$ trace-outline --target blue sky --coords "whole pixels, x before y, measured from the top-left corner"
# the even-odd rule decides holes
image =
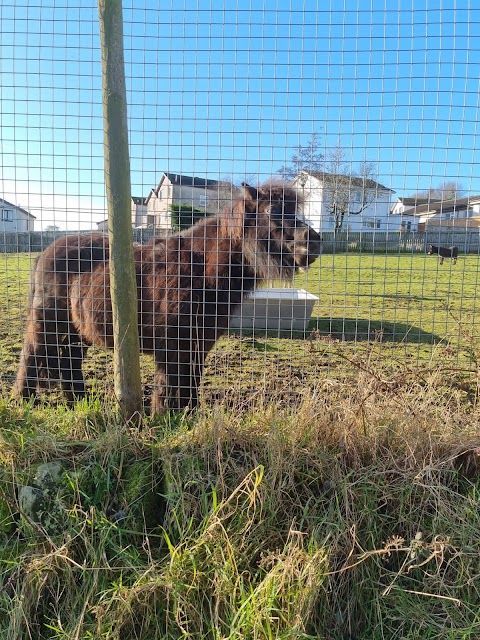
[[[340,144],[351,159],[354,170],[362,160],[377,163],[379,181],[402,195],[449,180],[460,181],[469,193],[480,193],[479,148],[480,7],[475,0],[290,0],[240,2],[229,0],[127,0],[123,6],[133,195],[147,195],[164,171],[240,180],[247,176],[262,180],[276,171],[313,132],[320,132],[325,153]],[[2,79],[0,90],[0,196],[31,209],[44,226],[53,222],[64,228],[85,227],[104,216],[103,149],[100,60],[97,5],[89,0],[3,0],[0,9],[1,30],[0,57]]]

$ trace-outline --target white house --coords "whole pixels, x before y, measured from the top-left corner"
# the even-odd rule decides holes
[[[194,209],[199,208],[204,210],[208,208],[209,199],[218,199],[218,190],[221,184],[217,181],[173,173],[163,173],[161,178],[156,188],[151,190],[142,207],[144,207],[141,224],[135,224],[135,226],[151,226],[157,229],[171,229],[170,205],[176,203],[190,206]]]
[[[131,212],[132,226],[137,227],[148,226],[146,223],[146,217],[147,209],[144,197],[132,196],[131,201]],[[96,223],[98,231],[107,232],[108,230],[108,217]]]
[[[132,196],[131,203],[131,209],[132,227],[139,227],[148,226],[146,221],[147,211],[147,207],[146,198],[136,196]]]
[[[418,227],[419,221],[418,217],[414,215],[414,209],[418,206],[427,205],[431,203],[438,202],[438,200],[430,197],[431,196],[414,196],[402,197],[397,198],[390,210],[390,219],[389,228],[394,229],[399,228],[404,231],[410,232],[414,232],[418,231]]]
[[[412,222],[413,230],[423,231],[428,227],[436,226],[461,228],[465,229],[470,228],[476,228],[480,227],[480,195],[473,195],[468,197],[445,200],[430,200],[424,203],[420,203],[418,198],[417,203],[406,209],[400,214],[405,220],[409,218]],[[396,215],[392,207],[392,217]]]
[[[303,213],[306,220],[317,232],[333,231],[336,227],[342,230],[371,232],[393,230],[390,224],[391,220],[389,216],[393,191],[373,180],[367,178],[351,176],[330,174],[325,172],[313,172],[301,171],[292,182],[302,196],[304,202]],[[395,229],[398,230],[397,221],[394,221]]]
[[[24,209],[0,198],[0,233],[13,233],[33,231],[35,216]]]
[[[427,196],[415,196],[402,197],[398,197],[391,207],[390,215],[400,215],[409,210],[415,207],[422,205],[433,203],[439,201],[438,199]]]

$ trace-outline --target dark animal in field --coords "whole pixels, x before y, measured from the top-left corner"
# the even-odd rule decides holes
[[[27,308],[27,325],[14,392],[17,397],[27,397],[34,394],[37,386],[49,386],[55,382],[60,381],[68,399],[73,400],[73,391],[83,392],[83,375],[78,370],[77,362],[82,362],[84,346],[71,321],[69,297],[69,287],[73,278],[81,273],[92,270],[99,264],[108,260],[108,235],[100,233],[62,236],[46,248],[35,260],[31,276]]]
[[[458,246],[443,247],[430,244],[428,250],[429,255],[435,254],[439,254],[439,260],[440,264],[443,264],[445,258],[453,259],[453,264],[456,264],[458,255]]]
[[[30,287],[27,307],[28,311],[26,332],[14,392],[14,396],[27,398],[35,393],[35,387],[50,387],[60,381],[68,400],[72,401],[84,392],[83,375],[78,365],[83,360],[85,347],[71,322],[69,298],[69,287],[73,277],[88,271],[109,259],[109,239],[107,234],[99,233],[65,235],[51,244],[35,259],[30,281]],[[162,242],[162,238],[152,238],[148,244],[157,244]],[[135,244],[135,250],[142,245]]]
[[[321,252],[321,237],[298,217],[298,196],[295,190],[279,185],[256,188],[244,184],[244,191],[229,210],[202,220],[189,229],[165,239],[155,241],[134,248],[137,275],[140,346],[143,352],[153,354],[156,362],[155,384],[151,405],[151,412],[158,412],[166,406],[174,408],[194,407],[198,401],[198,388],[206,356],[217,340],[228,328],[229,318],[247,294],[253,291],[261,282],[271,280],[290,280],[298,269],[309,266]],[[37,364],[38,355],[50,366],[48,355],[52,343],[53,365],[57,363],[63,388],[71,397],[84,395],[84,385],[81,364],[89,344],[113,348],[113,335],[108,262],[105,257],[96,267],[81,269],[81,260],[75,273],[62,274],[61,298],[44,296],[45,304],[29,322],[30,337],[24,349],[16,386],[16,395],[26,397],[33,394],[39,378]],[[39,269],[41,256],[35,272],[36,279],[43,279]],[[41,344],[44,334],[56,338]],[[56,323],[58,306],[63,323]],[[35,335],[37,326],[42,335]],[[34,349],[40,344],[39,355]]]

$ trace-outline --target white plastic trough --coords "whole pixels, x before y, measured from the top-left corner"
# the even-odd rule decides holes
[[[230,329],[257,329],[281,331],[301,331],[306,332],[315,302],[320,298],[302,289],[284,288],[257,289],[250,297],[244,300],[238,312],[230,317]]]

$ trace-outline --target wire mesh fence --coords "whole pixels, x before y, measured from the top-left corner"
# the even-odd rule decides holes
[[[462,371],[477,367],[477,292],[480,236],[480,184],[477,155],[480,64],[478,60],[480,12],[469,0],[415,3],[415,7],[362,1],[342,6],[306,1],[296,6],[282,0],[255,8],[214,1],[179,4],[154,2],[123,4],[132,195],[131,220],[139,273],[144,386],[154,394],[165,385],[175,388],[180,405],[193,397],[201,374],[200,396],[207,400],[271,394],[292,398],[327,379],[352,375],[366,362],[389,368],[440,366]],[[102,234],[107,230],[104,171],[100,47],[97,5],[70,0],[33,3],[6,1],[1,5],[1,100],[0,265],[2,387],[9,393],[15,382],[26,328],[42,346],[28,366],[37,368],[19,394],[27,397],[34,387],[63,387],[68,393],[81,391],[83,374],[87,391],[112,390],[112,359],[100,346],[111,346],[108,310],[108,254]],[[88,309],[105,310],[103,321],[86,320]],[[310,267],[287,282],[290,267]],[[27,325],[29,307],[43,310]],[[47,253],[51,243],[72,253]],[[322,236],[322,253],[317,258],[316,233]],[[159,363],[167,377],[158,379]]]

